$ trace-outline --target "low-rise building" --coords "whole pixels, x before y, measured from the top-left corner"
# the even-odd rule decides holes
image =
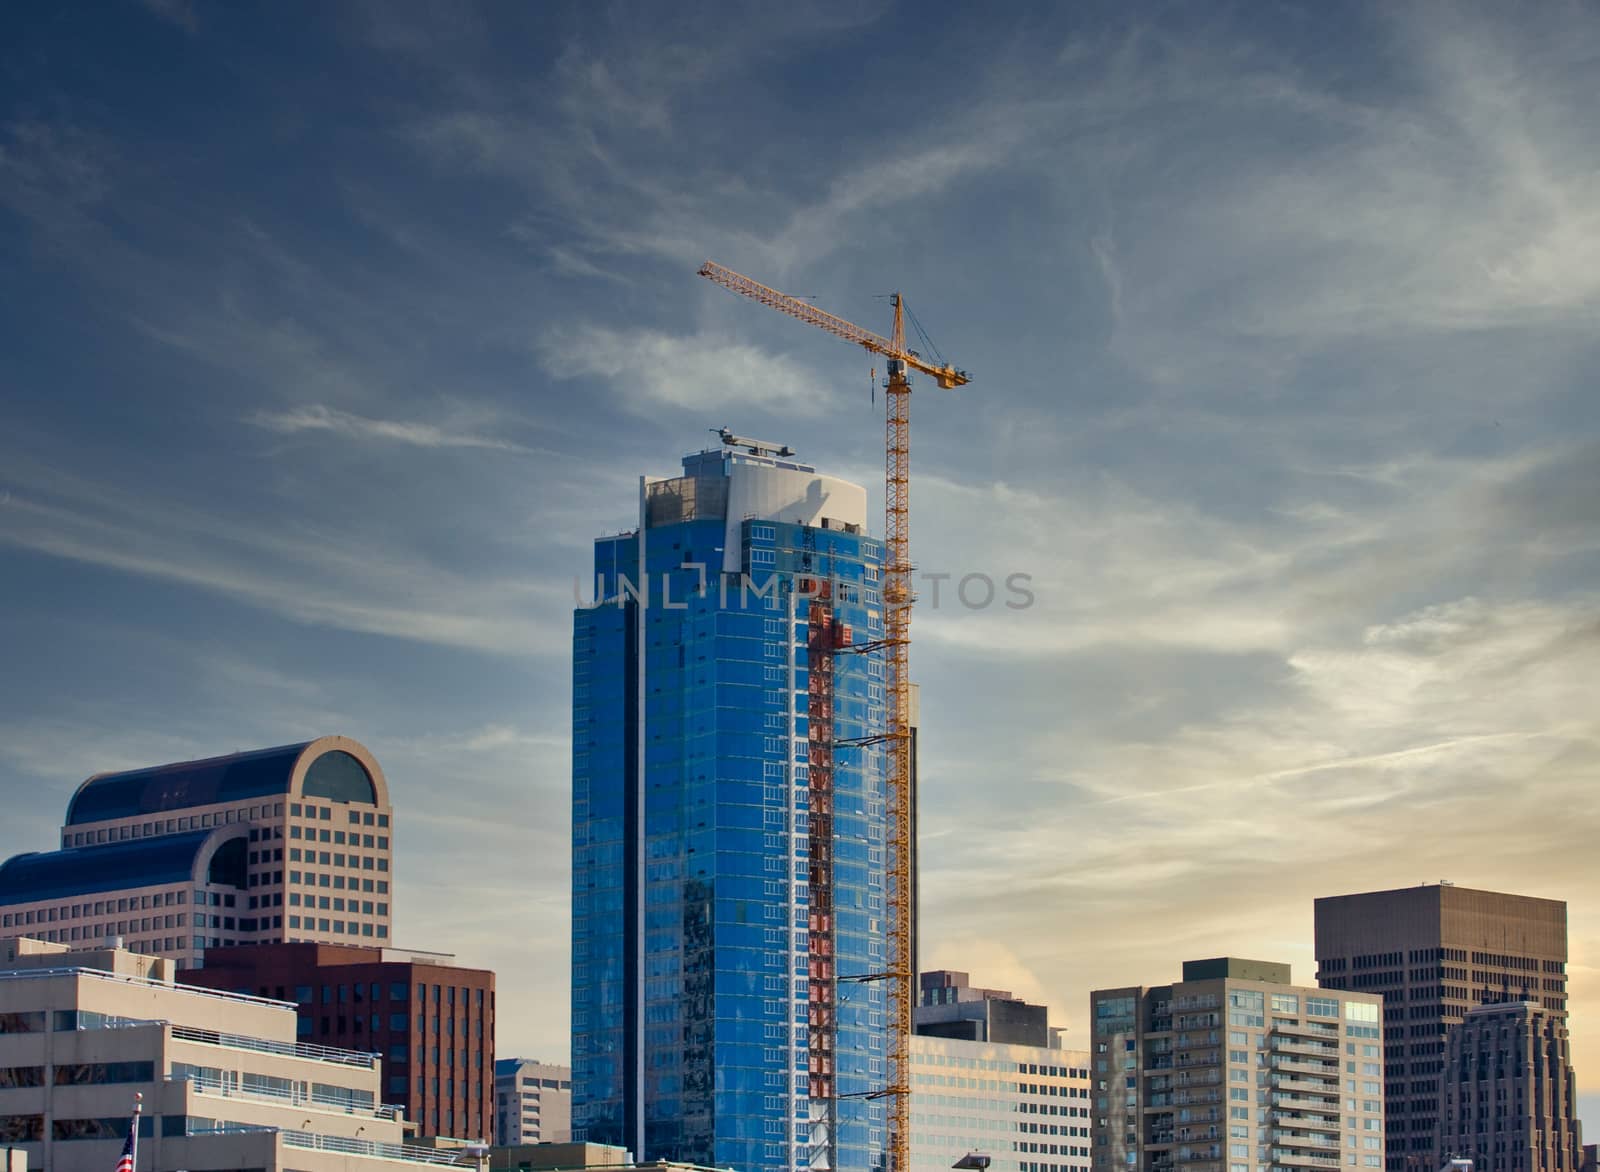
[[[298,1006],[298,1037],[303,1041],[368,1049],[381,1055],[384,1097],[403,1106],[422,1136],[455,1136],[492,1144],[494,1136],[493,1065],[494,1061],[495,973],[458,965],[449,954],[342,945],[294,943],[207,950],[203,968],[182,973],[184,982],[288,1001]]]
[[[495,1142],[497,1146],[544,1144],[565,1144],[570,1140],[571,1092],[571,1068],[522,1058],[497,1059],[494,1068],[495,1118]]]
[[[5,941],[0,960],[0,1145],[25,1152],[28,1168],[59,1172],[102,1172],[116,1166],[137,1096],[142,1096],[137,1165],[140,1172],[247,1168],[273,1172],[394,1172],[453,1162],[457,1159],[404,1144],[404,1110],[382,1103],[379,1061],[374,1053],[306,1043],[296,1039],[296,1006],[282,1001],[175,985],[172,962],[115,948],[81,951],[25,938]]]

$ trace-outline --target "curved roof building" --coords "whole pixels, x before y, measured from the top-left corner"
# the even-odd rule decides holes
[[[0,938],[25,935],[58,942],[95,944],[121,936],[134,951],[172,957],[186,967],[199,967],[205,947],[295,941],[388,945],[391,922],[392,815],[386,778],[371,752],[351,738],[328,736],[290,745],[93,776],[80,785],[69,801],[59,851],[20,855],[0,865]]]
[[[224,805],[255,798],[290,795],[387,806],[387,786],[377,762],[363,746],[344,737],[324,737],[310,742],[116,773],[96,774],[82,783],[67,806],[67,826],[128,818],[206,805]]]

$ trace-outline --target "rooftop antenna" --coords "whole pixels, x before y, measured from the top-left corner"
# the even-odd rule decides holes
[[[786,445],[781,445],[747,437],[735,435],[730,429],[724,427],[719,429],[712,429],[726,446],[744,449],[752,455],[782,457],[791,457],[796,453]]]

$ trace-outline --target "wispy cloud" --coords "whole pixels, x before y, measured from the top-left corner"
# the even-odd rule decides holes
[[[159,18],[177,26],[192,35],[198,32],[199,23],[193,0],[140,0],[144,7]]]
[[[498,438],[453,431],[431,424],[367,418],[317,404],[281,411],[259,411],[246,418],[252,425],[283,434],[293,434],[311,431],[329,432],[352,438],[385,440],[423,448],[454,448],[483,449],[533,455],[536,449]]]
[[[0,513],[0,542],[72,561],[212,591],[295,621],[494,654],[548,655],[565,648],[565,577],[485,580],[438,567],[401,550],[381,548],[348,533],[317,536],[265,524],[253,528],[196,507],[136,497],[88,482],[48,475],[37,481],[11,479]]]
[[[538,357],[547,374],[561,380],[591,376],[609,381],[624,405],[633,412],[663,405],[694,412],[726,414],[729,410],[759,408],[782,416],[814,416],[823,413],[835,397],[825,380],[787,356],[769,354],[750,344],[707,335],[677,336],[654,330],[623,330],[586,323],[548,331],[537,343]]]

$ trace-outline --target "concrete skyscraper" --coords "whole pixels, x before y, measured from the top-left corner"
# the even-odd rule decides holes
[[[794,461],[787,450],[736,439],[732,447],[687,456],[682,477],[641,480],[636,529],[594,543],[594,591],[575,614],[573,700],[572,1063],[574,1140],[627,1146],[641,1160],[669,1159],[751,1171],[827,1167],[867,1172],[885,1159],[884,1107],[864,1097],[886,1085],[884,982],[849,980],[885,969],[885,831],[884,682],[881,656],[855,648],[882,639],[882,543],[866,535],[865,490]]]
[[[1332,993],[1291,984],[1288,965],[1228,958],[1183,963],[1183,980],[1172,985],[1101,990],[1091,993],[1094,1172],[1134,1169],[1144,1172],[1291,1172],[1306,1168],[1381,1168],[1384,1148],[1383,1073],[1379,997],[1364,993]]]
[[[1468,1158],[1475,1172],[1578,1172],[1583,1156],[1565,1014],[1526,1000],[1476,1006],[1448,1035],[1444,1068],[1438,1146],[1443,1158]]]
[[[1325,988],[1362,990],[1383,995],[1387,1070],[1388,1172],[1434,1172],[1442,1163],[1437,1144],[1447,1035],[1476,1005],[1531,1000],[1551,1011],[1566,1010],[1567,906],[1560,901],[1477,890],[1442,884],[1316,899],[1315,903],[1315,951],[1319,984]]]

